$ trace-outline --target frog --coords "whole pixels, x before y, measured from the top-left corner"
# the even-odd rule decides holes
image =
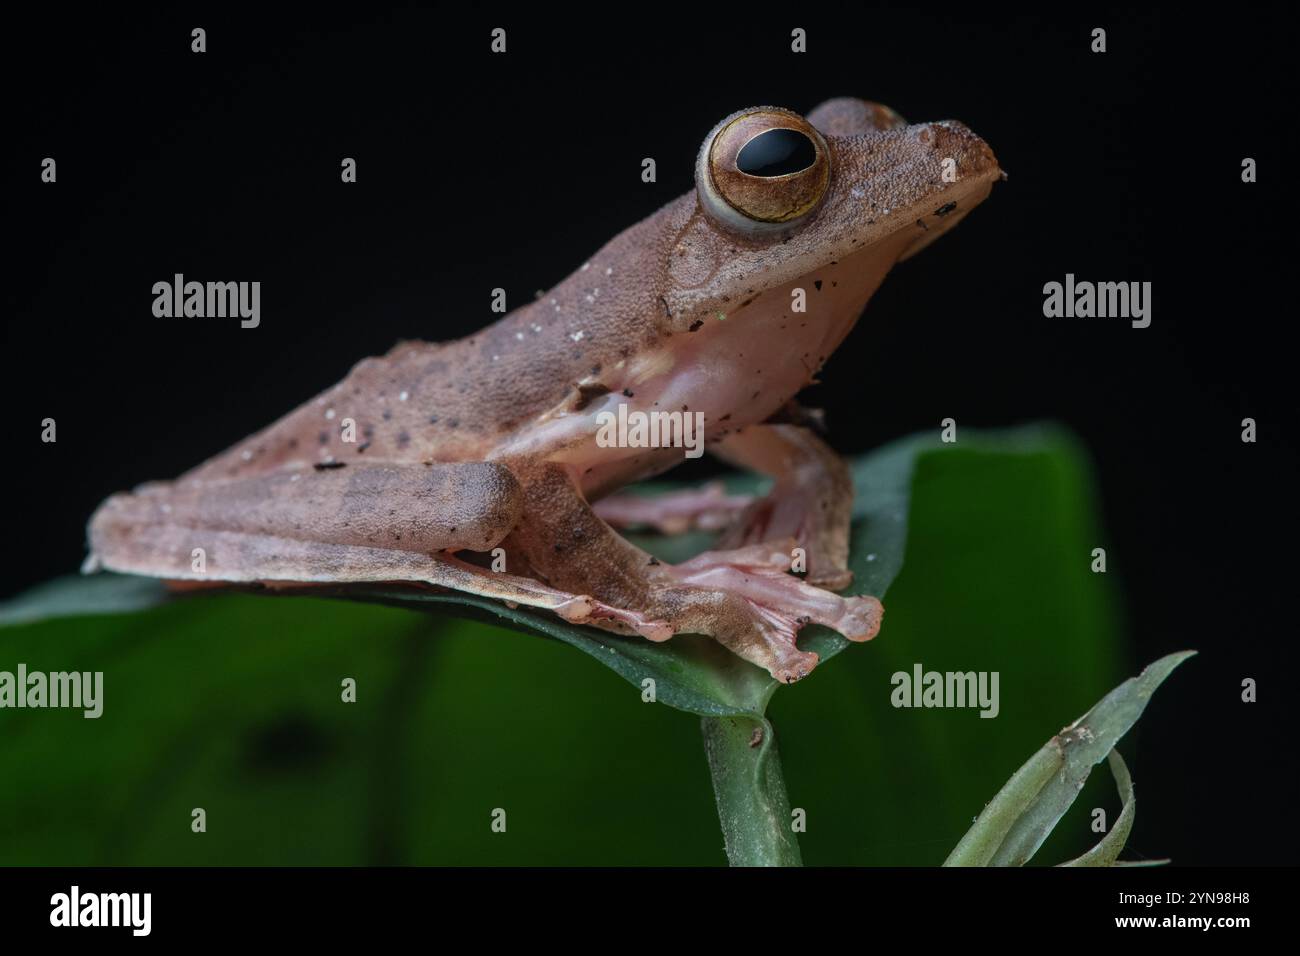
[[[284,590],[381,585],[453,591],[527,608],[638,641],[666,642],[678,634],[702,634],[786,684],[811,674],[819,655],[798,645],[800,630],[815,623],[858,643],[877,636],[884,612],[878,596],[851,593],[849,553],[853,484],[847,462],[826,442],[817,414],[796,400],[851,331],[888,272],[955,226],[1005,177],[990,147],[960,121],[909,123],[888,106],[856,97],[837,97],[803,115],[783,107],[751,107],[725,117],[706,135],[695,159],[695,188],[615,236],[558,285],[474,334],[449,342],[401,341],[385,355],[362,359],[344,379],[249,437],[172,480],[149,482],[106,498],[89,520],[87,570],[161,577],[176,587],[247,586]],[[703,451],[768,483],[761,495],[731,495],[714,483],[647,498],[628,487],[666,472],[686,458],[680,443],[597,442],[597,434],[615,412],[628,416],[682,413],[701,422]],[[660,560],[630,539],[637,529],[673,534],[704,528],[716,534],[708,549],[683,562]]]

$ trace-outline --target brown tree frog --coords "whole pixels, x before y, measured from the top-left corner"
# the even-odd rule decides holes
[[[890,268],[938,238],[985,198],[1002,173],[989,147],[960,122],[907,123],[889,109],[860,99],[828,100],[805,118],[780,108],[752,108],[725,117],[705,139],[696,163],[696,188],[615,237],[554,289],[474,335],[449,343],[403,342],[384,356],[362,360],[344,380],[234,447],[170,482],[150,483],[106,499],[90,521],[88,566],[182,581],[259,582],[273,587],[394,581],[449,588],[552,611],[567,619],[654,642],[685,632],[709,635],[782,681],[798,680],[818,659],[795,645],[799,628],[814,621],[860,642],[878,633],[883,607],[871,596],[840,596],[852,579],[847,564],[852,487],[846,464],[801,420],[793,400],[847,335]],[[662,473],[684,458],[682,444],[596,441],[605,423],[677,412],[703,424],[704,448],[724,460],[774,479],[770,493],[750,501],[707,489],[649,500],[618,493],[624,485]],[[661,563],[618,533],[633,523],[674,531],[694,526],[722,527],[716,548],[680,564]],[[796,547],[808,556],[805,576],[790,573]],[[505,570],[491,570],[491,552],[505,558]]]

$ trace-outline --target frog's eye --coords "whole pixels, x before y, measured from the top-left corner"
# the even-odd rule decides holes
[[[830,178],[829,150],[823,137],[811,124],[793,112],[779,108],[765,107],[738,112],[719,123],[705,140],[696,165],[697,192],[702,206],[713,218],[732,230],[751,235],[790,230],[813,212],[826,194]]]

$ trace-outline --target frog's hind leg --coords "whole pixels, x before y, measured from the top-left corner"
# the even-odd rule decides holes
[[[295,565],[311,544],[348,546],[378,551],[429,553],[444,550],[489,550],[502,540],[518,519],[521,507],[520,486],[511,472],[502,465],[484,462],[419,464],[373,461],[360,465],[288,466],[245,477],[193,478],[150,484],[108,498],[92,517],[88,530],[92,555],[109,567],[125,562],[145,568],[187,569],[193,549],[202,549],[208,576],[236,574],[246,581],[254,563],[263,571],[271,561],[291,580],[312,570],[313,565]]]
[[[454,550],[490,550],[510,531],[520,514],[519,485],[504,466],[484,463],[435,465],[369,464],[349,471],[289,468],[246,478],[158,483],[110,497],[93,516],[88,530],[91,552],[85,570],[105,569],[199,584],[260,583],[275,588],[398,582],[431,585],[553,611],[571,622],[601,624],[658,641],[673,633],[666,624],[580,594],[559,591],[522,576],[491,571],[455,558]]]
[[[851,584],[852,574],[847,567],[853,490],[852,478],[845,461],[808,428],[785,424],[766,424],[745,427],[719,440],[710,450],[728,462],[773,477],[774,485],[767,495],[752,503],[744,515],[719,540],[718,548],[738,548],[769,541],[793,538],[807,554],[807,583],[838,591]]]
[[[601,499],[593,505],[596,514],[611,526],[620,529],[647,528],[666,535],[677,535],[692,530],[716,531],[728,526],[754,501],[750,495],[729,495],[721,482],[713,482],[697,489],[688,489],[653,495],[641,495],[628,492],[617,493]]]
[[[197,539],[185,540],[178,549],[174,536],[151,529],[142,529],[133,539],[133,553],[118,550],[99,556],[98,568],[155,576],[189,585],[208,586],[237,583],[256,583],[276,591],[369,584],[410,584],[437,587],[551,611],[571,623],[594,624],[660,641],[670,638],[673,632],[667,624],[627,610],[613,607],[586,595],[563,592],[518,575],[491,571],[461,560],[449,552],[420,553],[315,542],[289,541],[244,533],[210,532],[200,538],[215,556],[237,554],[241,557],[234,570],[219,563],[210,570],[197,564],[183,549]]]
[[[674,633],[696,633],[712,636],[741,657],[767,669],[778,681],[791,682],[808,674],[819,660],[816,654],[797,648],[796,633],[809,622],[827,625],[852,640],[865,641],[877,634],[883,609],[874,597],[843,597],[811,585],[788,573],[794,541],[767,542],[729,550],[711,551],[676,566],[661,562],[619,536],[585,501],[569,474],[559,466],[543,465],[520,477],[524,490],[524,515],[505,545],[523,555],[550,586],[572,593],[588,593],[612,606],[630,609],[651,620],[667,622]]]

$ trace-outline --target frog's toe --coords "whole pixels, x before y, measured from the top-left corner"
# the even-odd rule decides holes
[[[874,637],[879,629],[884,608],[874,596],[843,597],[808,583],[788,573],[792,541],[788,540],[727,551],[710,551],[674,567],[673,572],[683,583],[719,588],[744,597],[757,607],[773,615],[788,619],[800,627],[808,623],[817,623],[832,628],[851,640],[864,641]]]
[[[789,683],[808,675],[818,662],[818,655],[797,648],[797,633],[810,622],[824,625],[855,641],[866,641],[878,634],[884,609],[879,601],[871,596],[844,597],[813,586],[788,573],[790,562],[786,541],[726,551],[708,552],[664,571],[680,588],[698,595],[688,619],[675,621],[679,630],[698,630],[711,635],[740,656],[768,670],[776,680]]]
[[[797,632],[802,625],[799,620],[790,618],[762,605],[754,605],[757,621],[756,633],[761,641],[755,646],[751,645],[747,653],[741,651],[741,656],[767,669],[773,678],[782,683],[793,683],[807,676],[819,661],[819,656],[813,652],[800,650],[796,643]]]

